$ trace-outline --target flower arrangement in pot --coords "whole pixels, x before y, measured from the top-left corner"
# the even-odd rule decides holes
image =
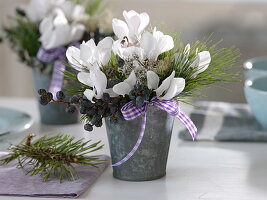
[[[11,47],[18,55],[20,61],[33,69],[33,78],[35,89],[42,88],[47,89],[49,97],[55,96],[58,90],[65,90],[67,82],[64,78],[63,72],[65,68],[61,61],[68,61],[65,55],[68,47],[73,46],[79,46],[80,41],[87,40],[93,37],[96,42],[108,35],[111,35],[111,24],[106,22],[110,15],[108,10],[103,8],[102,0],[81,0],[79,4],[72,0],[32,0],[26,5],[22,5],[16,9],[16,15],[11,18],[12,25],[3,27],[4,37],[9,43]],[[65,124],[76,123],[78,120],[78,111],[71,115],[65,112],[65,105],[50,104],[47,107],[39,106],[41,121],[46,124]],[[43,98],[39,101],[44,104]],[[64,97],[59,95],[58,98]]]
[[[179,103],[186,101],[187,97],[201,96],[200,88],[219,82],[231,81],[237,75],[229,72],[239,55],[238,50],[233,47],[220,49],[208,41],[204,42],[197,41],[191,45],[187,44],[186,46],[155,28],[151,30],[147,28],[150,20],[147,13],[138,13],[132,10],[122,12],[126,22],[118,19],[113,19],[112,24],[117,40],[107,37],[102,40],[96,45],[93,39],[81,44],[80,48],[74,47],[69,47],[66,53],[71,68],[75,69],[78,74],[66,71],[65,75],[73,84],[68,89],[73,95],[69,101],[58,101],[67,105],[69,110],[74,110],[78,108],[85,123],[84,129],[91,132],[94,126],[101,127],[104,119],[110,146],[110,150],[113,164],[113,176],[119,179],[133,181],[143,181],[156,179],[165,175],[169,147],[174,120],[176,116],[186,127],[194,140],[198,130],[188,116],[180,110]],[[75,87],[76,82],[83,84],[81,86]],[[48,103],[51,99],[46,99]]]

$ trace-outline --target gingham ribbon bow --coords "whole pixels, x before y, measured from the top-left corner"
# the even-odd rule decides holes
[[[197,130],[196,126],[194,124],[190,118],[180,110],[179,106],[179,102],[176,101],[172,99],[170,100],[163,100],[156,98],[158,97],[153,97],[151,101],[149,102],[145,102],[145,103],[142,107],[138,108],[131,102],[128,103],[121,108],[121,111],[123,115],[125,120],[131,120],[135,119],[140,116],[142,116],[142,122],[140,134],[138,139],[135,145],[128,155],[126,155],[123,159],[118,162],[114,164],[111,165],[114,166],[118,166],[122,164],[131,158],[137,150],[141,143],[144,135],[146,125],[146,121],[147,109],[149,105],[152,105],[157,107],[160,109],[165,111],[171,115],[177,117],[186,127],[194,140],[196,136]]]
[[[41,61],[47,63],[54,61],[54,65],[51,83],[50,84],[49,90],[53,95],[56,99],[56,92],[60,91],[62,88],[62,87],[64,76],[62,72],[64,72],[65,68],[65,66],[62,62],[67,60],[66,55],[65,56],[67,48],[62,46],[56,48],[47,50],[42,47],[39,50],[37,54],[37,58]],[[74,42],[69,45],[70,46],[78,46],[79,44],[80,43]]]

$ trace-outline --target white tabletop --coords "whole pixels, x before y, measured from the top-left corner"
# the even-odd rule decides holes
[[[119,200],[123,199],[132,200],[142,199],[163,200],[241,200],[267,200],[267,158],[266,153],[267,147],[265,143],[234,143],[220,142],[186,142],[178,140],[178,129],[182,126],[180,122],[176,121],[173,133],[170,150],[167,168],[167,176],[158,180],[146,182],[128,182],[117,180],[112,177],[112,169],[110,166],[91,188],[84,194],[79,199],[108,200]],[[39,118],[38,116],[37,105],[33,99],[28,99],[0,98],[0,106],[3,106],[24,111],[30,114],[34,118],[35,123],[26,133],[14,134],[14,139],[22,137],[28,133],[47,134],[66,133],[81,137],[89,138],[95,140],[102,140],[106,147],[97,154],[109,154],[107,138],[105,132],[105,127],[99,128],[90,133],[84,131],[82,124],[69,125],[65,126],[45,126],[38,123]],[[15,197],[0,197],[0,200],[19,199],[28,199],[39,200],[43,198]]]

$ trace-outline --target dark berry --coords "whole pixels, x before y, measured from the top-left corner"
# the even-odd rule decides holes
[[[123,59],[118,59],[117,64],[119,65],[117,66],[123,67],[125,62]]]
[[[106,109],[101,108],[103,109],[98,109],[98,112],[97,113],[102,116],[103,114],[104,116],[105,110]]]
[[[47,105],[49,102],[45,96],[41,96],[39,100],[40,104],[43,105]]]
[[[109,68],[107,71],[108,76],[112,77],[113,76],[115,75],[115,70],[113,68]]]
[[[107,86],[108,90],[109,88],[113,88],[114,86],[115,85],[121,82],[119,79],[112,79],[107,82]]]
[[[46,95],[47,93],[45,89],[39,89],[38,92],[39,95]]]
[[[86,108],[82,106],[81,108],[80,106],[80,114],[86,114]]]
[[[137,96],[139,97],[136,97],[135,103],[136,107],[142,107],[144,103],[145,100],[144,99],[142,96]]]
[[[76,107],[73,105],[71,105],[67,107],[66,110],[67,113],[71,113],[71,114],[75,112],[76,111]]]
[[[88,131],[92,131],[93,129],[92,125],[88,124],[85,124],[84,127],[85,130]]]
[[[92,108],[86,111],[87,116],[88,115],[90,115],[90,116],[95,114],[96,112],[96,110]]]
[[[102,125],[102,119],[98,121],[95,123],[96,128],[97,127],[101,127]]]
[[[47,96],[47,100],[50,101],[53,99],[53,94],[50,92],[48,92],[46,96]]]
[[[76,96],[72,96],[70,99],[70,103],[74,104],[78,104],[79,102],[79,98]]]
[[[65,96],[63,92],[62,91],[58,91],[56,94],[57,99],[60,100],[64,100]]]
[[[100,115],[94,115],[92,119],[91,120],[92,125],[94,125],[98,123],[99,123],[100,120],[102,120]]]
[[[105,103],[106,102],[109,101],[110,97],[111,96],[107,93],[104,93],[102,99]]]

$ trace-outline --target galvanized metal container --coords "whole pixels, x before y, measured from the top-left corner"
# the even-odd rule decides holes
[[[113,167],[113,176],[118,179],[129,181],[147,181],[162,178],[166,173],[166,167],[172,131],[173,127],[174,117],[154,106],[148,106],[146,127],[144,137],[136,153],[126,162],[119,166]],[[125,157],[135,145],[140,133],[142,117],[140,117],[134,120],[127,121],[121,118],[115,123],[108,119],[105,120],[111,155],[112,159],[112,163],[116,163]]]
[[[66,105],[54,103],[49,103],[49,104],[45,106],[41,105],[38,103],[40,116],[40,119],[43,124],[57,125],[66,124],[70,124],[77,123],[78,121],[78,112],[76,111],[75,113],[71,114],[65,112]],[[38,89],[44,89],[48,90],[51,82],[51,76],[49,75],[44,74],[37,71],[33,70],[33,79],[36,97],[39,97],[37,93]]]

